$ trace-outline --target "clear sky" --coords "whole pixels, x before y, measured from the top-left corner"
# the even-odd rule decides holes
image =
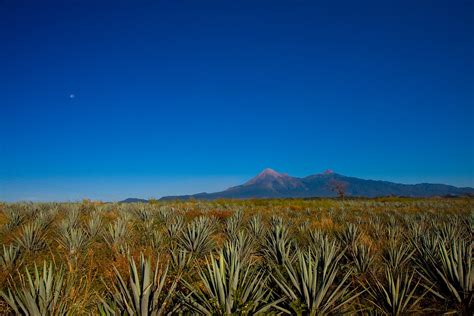
[[[245,1],[146,1],[134,0],[94,1],[0,0],[0,200],[75,200],[87,197],[97,199],[116,200],[128,197],[159,197],[163,195],[214,191],[238,184],[267,167],[296,176],[314,174],[329,168],[346,175],[404,182],[439,182],[463,186],[474,186],[474,1],[468,1]]]

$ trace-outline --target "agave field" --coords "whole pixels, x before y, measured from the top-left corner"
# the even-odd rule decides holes
[[[330,200],[252,200],[186,201],[125,204],[84,201],[80,203],[0,203],[0,314],[43,315],[157,315],[168,314],[239,315],[272,314],[311,315],[339,314],[376,315],[441,314],[474,315],[473,295],[474,275],[473,264],[474,200],[469,198],[433,199],[385,199]]]

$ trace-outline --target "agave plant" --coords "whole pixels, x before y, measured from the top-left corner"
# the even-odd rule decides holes
[[[423,265],[425,260],[428,258],[437,258],[439,253],[438,252],[438,244],[442,241],[437,234],[432,232],[426,231],[425,233],[417,237],[419,238],[413,238],[413,237],[409,239],[410,245],[415,251],[416,256],[411,257],[418,263]],[[426,258],[420,258],[421,256]],[[418,261],[422,260],[422,262]]]
[[[85,232],[80,228],[72,228],[61,231],[58,240],[59,244],[67,251],[68,256],[73,257],[77,256],[80,251],[86,247],[89,241],[89,238]]]
[[[4,211],[8,219],[7,225],[6,223],[5,228],[8,232],[19,226],[23,222],[25,215],[19,210],[8,208]]]
[[[52,223],[54,219],[54,211],[46,210],[42,210],[36,213],[36,217],[34,221],[42,230],[44,230],[49,227]]]
[[[172,249],[170,250],[171,258],[171,264],[174,269],[178,271],[184,271],[185,268],[189,267],[189,266],[193,261],[193,254],[183,249]]]
[[[318,250],[328,237],[326,233],[319,229],[314,229],[309,232],[309,247],[314,250]]]
[[[178,215],[167,223],[166,227],[168,235],[168,236],[172,241],[176,240],[180,233],[181,233],[184,226],[184,219],[182,216]]]
[[[23,225],[22,230],[20,236],[15,239],[18,245],[28,251],[38,251],[42,249],[46,246],[44,239],[44,233],[43,226],[35,221],[30,223]]]
[[[384,230],[384,226],[379,217],[376,217],[372,220],[371,227],[372,225],[371,236],[374,238],[378,240],[379,240],[385,237],[383,236]]]
[[[130,210],[130,206],[126,204],[121,204],[119,207],[118,211],[119,219],[122,221],[127,223],[132,221],[134,216],[132,211]]]
[[[335,243],[333,242],[322,247],[318,254],[314,254],[310,251],[306,252],[298,251],[294,262],[286,261],[282,267],[275,267],[272,272],[273,278],[288,301],[285,306],[286,312],[301,315],[322,315],[343,312],[347,304],[360,294],[354,291],[349,291],[350,282],[347,282],[351,272],[350,270],[342,274],[339,279],[338,275],[340,271],[339,262],[342,255]]]
[[[303,222],[299,224],[298,228],[298,232],[301,234],[306,234],[308,232],[310,223],[308,220],[307,220],[303,221]]]
[[[185,281],[185,285],[192,293],[183,299],[186,305],[190,308],[193,313],[205,315],[245,315],[262,314],[268,312],[282,300],[272,300],[270,290],[267,285],[268,278],[259,270],[254,269],[249,265],[245,265],[241,260],[237,250],[231,243],[227,242],[217,259],[211,254],[206,261],[206,265],[204,269],[200,270],[199,276],[203,286],[195,286]]]
[[[270,219],[270,224],[272,228],[277,226],[281,226],[285,223],[284,222],[282,217],[273,215]]]
[[[468,240],[474,241],[474,221],[473,223],[474,217],[474,212],[470,212],[470,216],[459,216],[459,224],[457,225],[459,230],[459,238],[464,239],[462,240],[470,241]]]
[[[138,219],[142,222],[147,222],[151,220],[152,219],[152,215],[150,210],[148,208],[142,207],[136,210],[135,209],[135,214]]]
[[[49,266],[44,262],[42,272],[35,264],[34,271],[32,275],[26,268],[24,276],[20,274],[19,282],[14,283],[8,288],[7,292],[0,292],[0,294],[17,315],[65,315],[69,309],[69,301],[66,295],[68,288],[65,283],[64,272],[62,269],[56,270],[51,263]]]
[[[158,231],[156,230],[154,230],[150,233],[152,234],[147,234],[148,240],[150,244],[151,247],[155,250],[159,250],[162,246],[163,242],[163,238],[162,234]]]
[[[240,209],[236,211],[235,210],[234,214],[227,219],[225,225],[225,232],[228,237],[228,238],[232,239],[233,238],[237,235],[239,230],[242,225],[243,219],[243,211]]]
[[[155,224],[155,220],[152,218],[148,220],[141,223],[141,227],[142,227],[145,233],[145,235],[143,236],[149,237],[153,233]]]
[[[246,262],[250,260],[251,256],[257,252],[257,246],[255,241],[246,231],[242,230],[233,238],[229,242],[232,246],[239,258],[242,262]]]
[[[20,203],[18,209],[18,210],[22,212],[22,213],[26,218],[30,218],[34,216],[34,215],[38,210],[37,206],[35,204],[31,203]]]
[[[210,251],[214,247],[214,243],[212,239],[213,227],[213,223],[209,221],[209,218],[201,216],[195,219],[190,223],[187,226],[182,233],[178,238],[178,243],[179,247],[186,250],[194,255],[198,257]]]
[[[94,238],[96,236],[101,232],[102,226],[103,224],[101,215],[99,211],[91,212],[91,216],[86,223],[85,228],[86,231],[90,238]]]
[[[164,223],[170,223],[171,217],[172,217],[174,212],[171,212],[168,208],[162,207],[158,210],[157,216],[158,215],[159,220]]]
[[[371,252],[371,247],[361,243],[359,243],[351,250],[352,254],[351,256],[352,258],[352,262],[356,273],[361,274],[367,273],[375,258]]]
[[[61,223],[62,229],[73,229],[78,227],[79,223],[79,219],[80,211],[78,207],[72,207],[66,214],[66,216],[63,222]]]
[[[127,222],[120,217],[115,223],[109,225],[107,230],[105,234],[104,233],[104,238],[106,242],[111,248],[116,249],[120,249],[125,246],[128,231]]]
[[[289,236],[289,232],[288,227],[278,222],[274,223],[270,230],[265,237],[264,253],[268,261],[274,262],[279,265],[283,264],[287,261],[291,259],[294,248],[293,242]]]
[[[161,268],[157,261],[153,270],[150,258],[145,259],[142,253],[138,265],[132,257],[129,257],[129,271],[130,275],[128,283],[118,270],[114,267],[116,280],[111,288],[106,284],[110,296],[107,300],[103,300],[99,306],[99,310],[102,315],[162,315],[172,310],[171,302],[179,280],[179,278],[174,278],[170,286],[168,283],[168,265]]]
[[[422,237],[425,232],[425,230],[422,224],[418,221],[412,221],[408,222],[410,237],[413,240],[418,240]]]
[[[20,254],[20,249],[12,244],[11,244],[7,247],[6,245],[2,245],[3,251],[0,255],[0,266],[5,270],[10,270],[14,268],[19,258]]]
[[[456,240],[460,238],[460,232],[461,234],[460,225],[457,225],[449,223],[443,223],[438,230],[441,239],[446,243],[451,243]]]
[[[346,226],[337,236],[341,244],[350,248],[354,248],[356,245],[361,235],[359,230],[357,226],[351,223],[350,223],[346,225]]]
[[[393,228],[397,227],[397,220],[394,212],[391,209],[391,212],[387,213],[388,225],[389,228]]]
[[[264,237],[265,232],[265,228],[262,222],[261,216],[259,215],[255,215],[250,218],[250,219],[248,223],[248,229],[252,237],[257,240],[260,240],[263,235]]]
[[[385,266],[385,279],[381,282],[375,277],[372,278],[372,282],[364,286],[368,293],[368,302],[379,312],[385,315],[405,315],[413,313],[417,311],[417,305],[424,295],[417,296],[416,293],[420,283],[414,280],[414,273],[409,274],[408,272],[393,272],[391,266]]]
[[[384,249],[382,253],[382,258],[385,264],[389,266],[390,270],[396,272],[401,271],[404,267],[409,261],[412,257],[415,250],[411,248],[409,244],[396,243],[395,241],[389,241],[388,245]]]
[[[416,260],[419,269],[430,291],[435,295],[449,303],[451,301],[451,306],[466,314],[468,314],[474,310],[473,295],[474,297],[474,275],[472,251],[473,245],[462,240],[452,241],[450,249],[442,242],[437,243],[437,256],[434,256],[431,250],[418,247]]]
[[[386,237],[389,241],[390,242],[395,242],[400,239],[401,231],[401,230],[398,226],[388,225],[386,229]]]

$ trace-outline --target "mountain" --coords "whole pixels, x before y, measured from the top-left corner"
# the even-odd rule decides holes
[[[188,199],[192,198],[208,200],[224,198],[236,199],[255,198],[298,198],[321,197],[334,197],[343,192],[345,196],[362,197],[398,196],[417,197],[446,196],[474,195],[474,188],[467,187],[463,188],[448,185],[423,183],[413,185],[396,183],[385,181],[368,180],[340,175],[329,170],[323,173],[300,178],[277,172],[268,168],[242,185],[231,187],[224,191],[212,193],[200,193],[192,195],[174,196],[166,196],[159,200]]]
[[[148,200],[137,198],[128,198],[124,200],[119,202],[120,203],[147,203],[148,201]]]

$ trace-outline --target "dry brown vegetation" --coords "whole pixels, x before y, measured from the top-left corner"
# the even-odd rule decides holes
[[[474,220],[474,200],[468,198],[436,199],[416,199],[383,198],[366,200],[240,200],[155,202],[148,204],[118,204],[84,201],[80,203],[0,203],[0,314],[50,315],[75,314],[130,315],[193,314],[221,315],[272,314],[315,315],[328,314],[383,314],[390,315],[454,313],[472,316],[474,275],[472,256]]]

